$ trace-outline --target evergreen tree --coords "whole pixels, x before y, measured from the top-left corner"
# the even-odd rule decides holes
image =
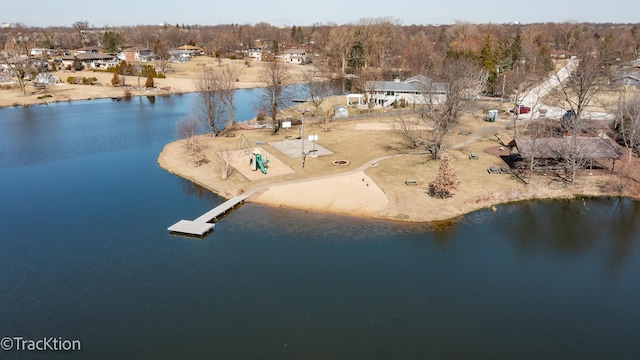
[[[460,182],[455,170],[451,165],[451,156],[445,152],[441,153],[439,168],[437,173],[433,181],[430,186],[431,195],[438,198],[446,198],[452,196],[451,191],[456,190]]]
[[[153,88],[154,86],[154,80],[152,74],[153,73],[149,73],[146,79],[145,86],[147,88]]]
[[[111,85],[114,86],[119,86],[121,81],[119,76],[117,72],[115,72],[111,80]]]

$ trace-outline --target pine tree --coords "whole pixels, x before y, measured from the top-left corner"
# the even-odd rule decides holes
[[[452,196],[451,191],[456,190],[460,182],[455,170],[451,165],[451,156],[445,152],[442,151],[438,171],[433,181],[430,186],[431,195],[438,198],[446,198]]]
[[[146,80],[145,85],[146,88],[153,88],[154,86],[154,81],[153,77],[151,73],[149,73]]]
[[[114,86],[119,86],[120,84],[120,78],[118,74],[119,73],[114,73],[114,74],[111,80],[111,85]]]

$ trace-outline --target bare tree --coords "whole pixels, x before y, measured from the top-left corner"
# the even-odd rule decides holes
[[[235,91],[236,83],[243,71],[242,65],[236,64],[227,64],[222,69],[220,73],[216,78],[217,83],[216,87],[218,90],[220,98],[225,107],[226,113],[229,117],[229,126],[235,126]]]
[[[287,67],[282,63],[274,61],[266,65],[259,75],[261,81],[266,87],[260,88],[261,92],[258,98],[258,107],[266,112],[271,118],[272,130],[274,134],[278,131],[278,127],[277,116],[279,111],[286,106],[291,99],[292,94],[287,86],[291,81],[291,76]]]
[[[192,155],[197,156],[201,154],[203,150],[201,143],[198,140],[197,135],[199,124],[198,119],[193,116],[189,116],[179,120],[176,126],[176,132],[179,137],[185,140],[185,144],[186,148]]]
[[[77,33],[78,39],[80,43],[81,43],[83,47],[87,46],[90,42],[89,33],[88,31],[90,27],[89,23],[86,21],[76,21],[72,26],[72,27]]]
[[[333,54],[333,58],[338,59],[339,63],[340,75],[345,76],[347,72],[348,65],[352,58],[353,54],[352,52],[354,44],[358,41],[358,36],[359,34],[352,25],[344,25],[332,28],[329,37],[329,53]]]
[[[37,70],[31,64],[28,55],[28,48],[30,47],[31,41],[29,36],[20,33],[16,35],[8,38],[5,44],[5,52],[0,52],[2,63],[4,63],[11,76],[16,78],[22,95],[26,95],[26,86],[29,76],[33,77],[37,74]]]
[[[231,162],[234,152],[231,148],[225,148],[218,152],[219,157],[220,157],[222,162],[221,165],[221,176],[223,180],[226,180],[230,174],[231,165],[230,167]]]
[[[619,112],[617,122],[617,128],[620,139],[624,144],[628,151],[629,160],[630,160],[633,152],[640,154],[640,96],[637,92],[627,98],[626,92],[623,92],[618,106]]]
[[[430,192],[432,196],[439,198],[446,198],[452,196],[451,192],[457,188],[460,182],[458,178],[457,173],[451,165],[451,157],[447,152],[443,152],[441,155],[438,171],[434,178],[433,182],[430,185]]]
[[[329,84],[323,76],[318,68],[315,64],[307,67],[306,71],[304,72],[303,77],[305,82],[304,86],[308,97],[308,102],[310,102],[313,107],[313,116],[323,116],[325,119],[325,131],[328,131],[328,123],[329,117],[327,112],[323,107],[324,102],[331,93]]]
[[[210,129],[212,136],[217,136],[226,126],[224,117],[225,113],[225,107],[221,95],[220,89],[218,88],[219,84],[218,75],[209,69],[205,69],[196,80],[196,87],[198,90],[194,104],[195,117]]]
[[[424,76],[416,88],[422,94],[421,107],[421,116],[424,127],[432,129],[430,139],[422,143],[431,154],[433,159],[437,158],[440,151],[443,147],[445,137],[458,122],[461,115],[470,103],[470,99],[483,88],[487,78],[487,74],[476,66],[470,59],[462,58],[447,58],[444,63],[439,75],[440,83]]]
[[[560,121],[564,129],[572,139],[571,144],[565,151],[565,163],[569,176],[569,181],[574,182],[577,171],[585,164],[582,148],[584,147],[581,137],[592,132],[593,128],[588,120],[584,118],[585,109],[594,101],[597,94],[606,84],[608,80],[607,71],[604,61],[606,54],[596,50],[595,53],[590,45],[595,45],[585,41],[576,61],[573,70],[566,81],[559,81],[560,85],[556,87],[562,100],[568,105],[569,111],[562,117]]]

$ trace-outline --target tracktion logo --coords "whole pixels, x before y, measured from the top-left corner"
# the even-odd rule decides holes
[[[36,351],[41,352],[76,351],[81,351],[81,344],[80,340],[74,339],[64,339],[60,337],[45,337],[37,339],[28,339],[21,336],[16,336],[8,337],[9,336],[1,338],[0,343],[0,348],[6,352],[13,351]]]

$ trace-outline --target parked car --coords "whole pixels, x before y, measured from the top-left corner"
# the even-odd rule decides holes
[[[576,117],[576,115],[575,111],[571,109],[572,110],[567,110],[563,116],[563,120],[570,120]]]
[[[517,111],[518,114],[525,114],[530,112],[531,110],[531,108],[530,107],[519,105],[516,110],[516,108],[513,108],[509,110],[510,113],[514,113]]]

